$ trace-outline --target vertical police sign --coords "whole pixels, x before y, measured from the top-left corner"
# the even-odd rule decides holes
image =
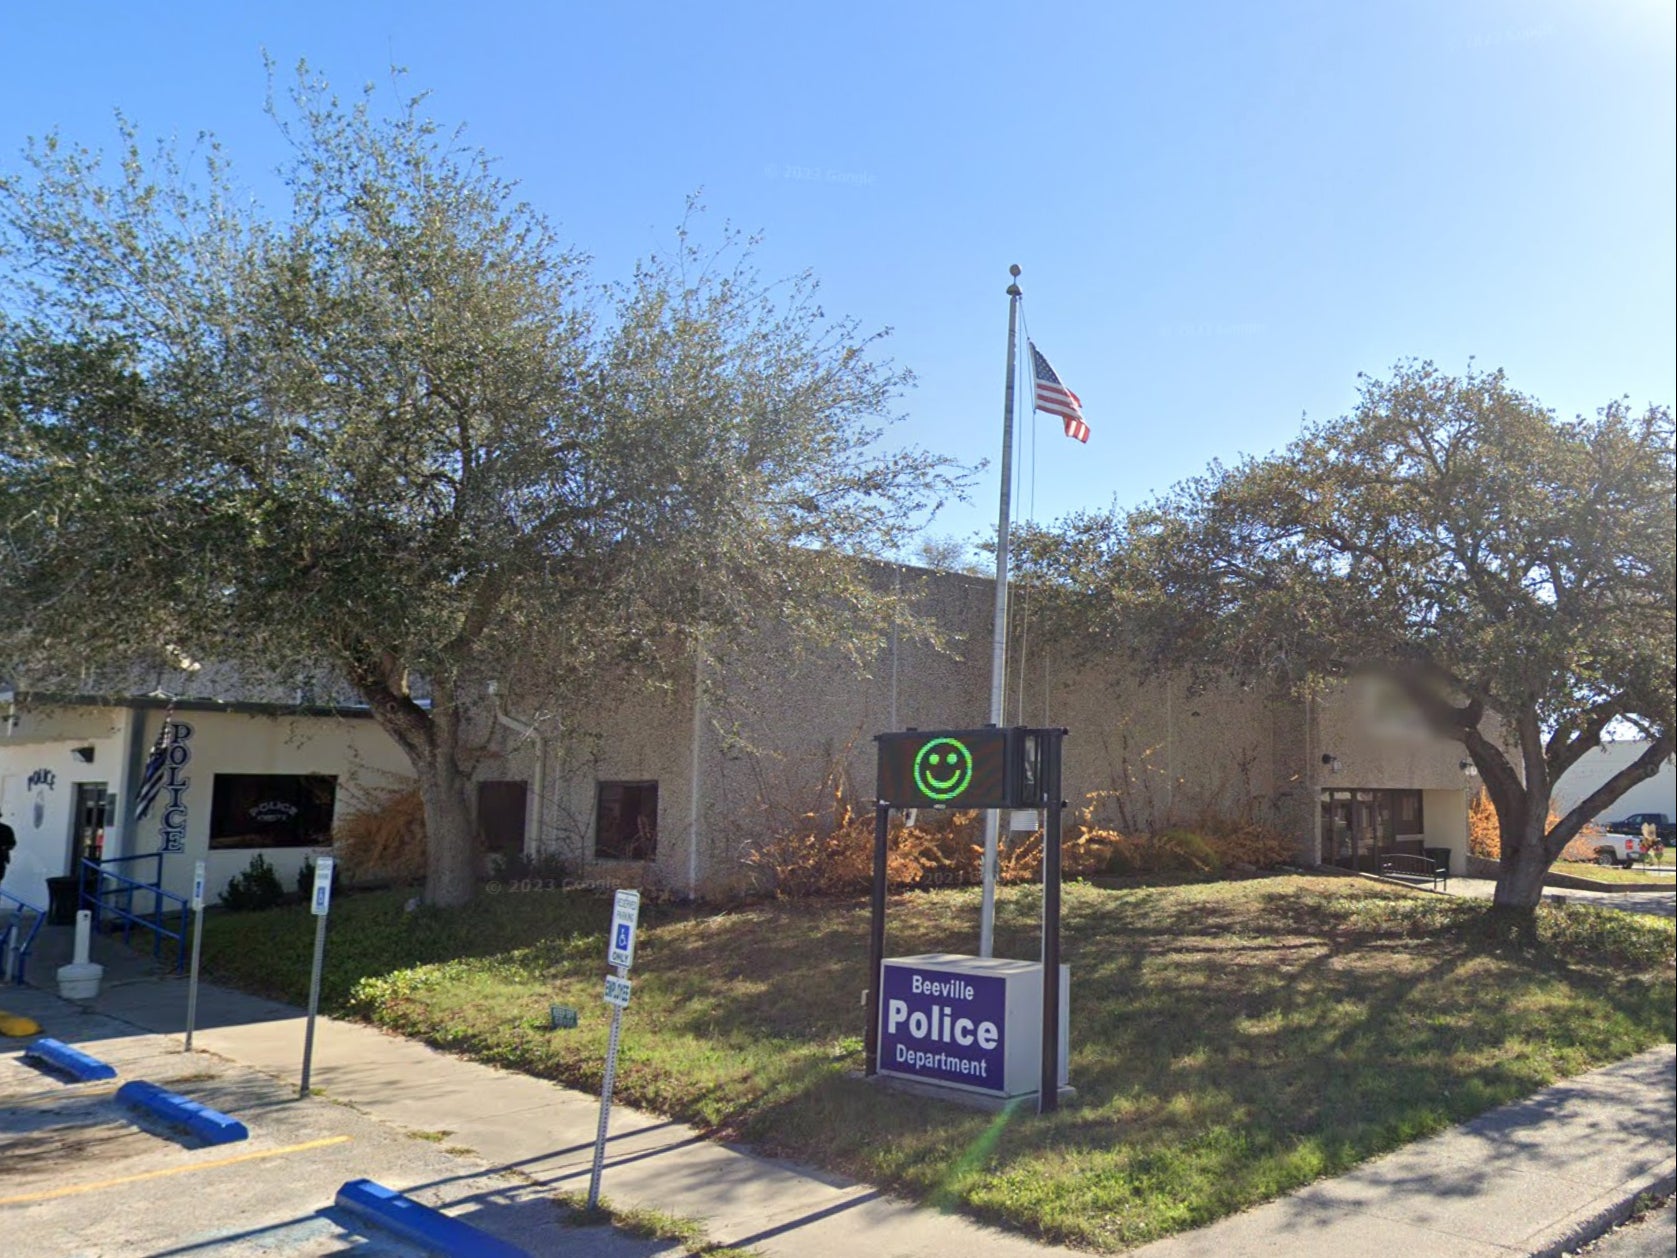
[[[641,896],[634,890],[618,890],[615,895],[608,937],[608,964],[617,970],[606,977],[603,999],[613,1010],[602,1084],[602,1093],[587,1204],[591,1211],[598,1206],[605,1148],[623,1013],[631,998],[632,985],[627,975],[634,956]]]
[[[334,860],[327,855],[317,860],[310,906],[317,923],[313,958],[300,1087],[300,1097],[309,1096],[313,1041],[325,944],[325,934],[330,902]]]

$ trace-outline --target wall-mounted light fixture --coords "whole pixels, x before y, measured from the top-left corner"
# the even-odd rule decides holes
[[[95,756],[95,748],[90,745],[71,748],[71,757],[79,763],[88,764],[93,763]]]
[[[1341,763],[1338,757],[1328,753],[1324,753],[1321,757],[1321,763],[1328,768],[1328,771],[1333,774],[1339,773],[1341,769]]]
[[[1460,770],[1465,776],[1470,778],[1478,776],[1478,771],[1476,766],[1472,760],[1464,758],[1460,760],[1458,766]]]

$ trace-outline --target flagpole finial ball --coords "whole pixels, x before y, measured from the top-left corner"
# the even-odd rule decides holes
[[[1017,264],[1013,264],[1009,268],[1010,275],[1016,278],[1021,274],[1021,269]]]

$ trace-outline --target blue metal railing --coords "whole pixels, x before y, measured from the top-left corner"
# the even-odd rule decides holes
[[[0,947],[10,953],[11,966],[10,973],[13,983],[20,985],[25,982],[25,973],[30,953],[46,915],[45,910],[0,887],[0,907],[7,901],[17,904],[18,908],[0,934]],[[33,921],[26,931],[22,928],[22,919],[25,913],[33,914]]]
[[[190,907],[188,899],[161,889],[162,852],[155,852],[100,860],[87,858],[82,861],[80,903],[92,910],[94,928],[100,928],[108,916],[120,921],[125,946],[130,945],[134,926],[153,932],[155,958],[160,959],[163,940],[172,938],[177,944],[174,969],[184,969],[188,940]],[[111,871],[111,865],[156,860],[152,881],[148,881]],[[135,893],[152,897],[149,907],[143,904],[139,913],[134,910]],[[176,919],[179,928],[170,931],[164,924],[166,913]],[[165,909],[166,902],[177,907]]]

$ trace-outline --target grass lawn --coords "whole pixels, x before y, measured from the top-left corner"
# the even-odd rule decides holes
[[[1215,1219],[1574,1074],[1674,1038],[1673,923],[1579,905],[1539,911],[1537,949],[1503,938],[1487,905],[1344,879],[1281,877],[1188,886],[1065,890],[1064,955],[1071,968],[1071,1076],[1077,1100],[1046,1120],[1024,1112],[998,1116],[876,1089],[858,1080],[868,913],[864,902],[796,902],[712,913],[650,908],[644,913],[616,1088],[622,1100],[1041,1237],[1112,1251]],[[482,1060],[597,1090],[610,1011],[600,1001],[609,900],[556,892],[497,895],[457,913],[402,912],[406,892],[343,896],[333,903],[322,1005]],[[243,988],[298,1002],[305,1000],[313,922],[304,909],[283,909],[207,920],[205,971]],[[967,888],[892,899],[887,955],[972,951],[977,937],[978,892]],[[1039,889],[1020,886],[999,895],[997,955],[1034,956]],[[546,1030],[552,1001],[581,1010],[577,1030]]]
[[[1628,869],[1600,865],[1592,862],[1572,861],[1557,861],[1552,867],[1551,872],[1601,882],[1632,885],[1654,889],[1671,889],[1675,884],[1670,876],[1650,875],[1639,865]]]

